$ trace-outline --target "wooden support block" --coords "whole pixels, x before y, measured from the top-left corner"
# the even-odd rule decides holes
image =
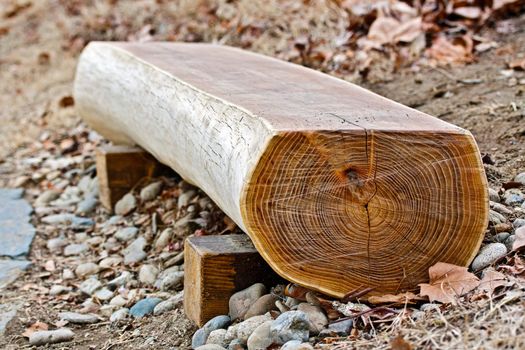
[[[151,155],[139,147],[127,146],[117,145],[119,146],[107,145],[99,147],[96,151],[96,159],[97,175],[99,183],[99,190],[101,203],[109,210],[113,210],[115,203],[127,193],[141,180],[145,178],[158,176],[174,172],[171,169],[160,163]]]
[[[185,243],[185,269],[184,292],[184,308],[187,316],[200,327],[210,319],[218,315],[228,314],[229,309],[228,305],[230,297],[236,292],[246,288],[255,283],[260,282],[269,287],[282,280],[272,270],[258,253],[247,235],[233,235],[217,236],[189,237]]]

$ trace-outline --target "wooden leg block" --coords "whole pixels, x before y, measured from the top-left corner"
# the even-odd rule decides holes
[[[187,317],[200,326],[215,316],[228,314],[229,308],[229,299],[235,292],[244,289],[257,282],[263,283],[269,287],[281,281],[280,277],[271,269],[259,254],[247,235],[226,235],[224,236],[210,236],[190,237],[185,242],[185,269],[184,292],[184,307]]]
[[[151,155],[139,147],[107,145],[100,147],[96,150],[96,159],[97,175],[99,183],[99,190],[101,203],[109,210],[113,210],[115,203],[127,193],[141,180],[148,177],[153,177],[173,173],[171,169],[160,163]]]

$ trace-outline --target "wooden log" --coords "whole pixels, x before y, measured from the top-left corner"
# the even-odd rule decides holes
[[[101,134],[116,142],[136,143],[173,168],[186,180],[200,187],[250,236],[258,250],[275,271],[294,282],[338,298],[359,287],[373,287],[372,295],[408,290],[427,280],[429,267],[439,261],[467,266],[480,247],[488,219],[487,182],[477,146],[472,135],[465,130],[377,95],[352,84],[306,68],[234,48],[201,44],[163,43],[90,43],[83,53],[78,66],[74,92],[78,113]]]
[[[106,209],[112,211],[116,202],[132,189],[138,182],[144,179],[167,174],[172,171],[145,151],[139,147],[116,145],[104,145],[96,149],[96,158],[97,176],[99,183],[99,193],[101,202]]]
[[[229,299],[236,292],[246,288],[255,283],[262,283],[268,286],[272,286],[280,280],[257,251],[247,235],[227,235],[223,236],[212,236],[190,237],[185,242],[184,259],[185,257],[184,304],[185,314],[200,327],[213,317],[220,315],[227,315],[229,311]]]

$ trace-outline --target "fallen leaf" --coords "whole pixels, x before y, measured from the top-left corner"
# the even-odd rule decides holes
[[[505,275],[491,268],[486,270],[485,271],[483,277],[480,283],[479,289],[488,292],[489,294],[493,294],[495,289],[499,287],[507,285],[507,280]]]
[[[37,321],[27,328],[25,330],[22,334],[22,336],[29,338],[32,334],[38,331],[41,331],[48,330],[48,327],[49,328],[47,324],[43,322]]]
[[[65,138],[67,139],[62,140],[59,145],[62,152],[66,153],[70,152],[74,150],[78,147],[78,145],[74,139],[70,138]]]
[[[525,273],[525,264],[521,258],[516,254],[508,259],[507,265],[500,265],[499,268],[506,271],[515,276],[520,276]]]
[[[520,188],[522,186],[522,182],[510,181],[508,182],[503,183],[501,187],[505,190],[516,188]]]
[[[300,286],[296,284],[288,284],[285,289],[284,294],[286,296],[291,297],[295,299],[297,299],[301,301],[305,301],[306,299],[306,295],[310,290],[306,288]]]
[[[195,229],[194,236],[198,237],[205,236],[209,233],[204,229],[197,229],[196,231]]]
[[[50,57],[49,53],[45,52],[43,52],[38,55],[38,64],[41,65],[48,65],[50,62]]]
[[[525,246],[525,226],[523,226],[515,230],[515,240],[513,243],[512,249],[515,251]]]
[[[473,61],[472,51],[473,49],[473,44],[472,39],[467,35],[466,35],[449,40],[443,36],[438,37],[427,51],[427,55],[442,64],[459,63],[467,63]]]
[[[368,298],[368,302],[372,304],[390,304],[390,303],[403,305],[406,304],[413,304],[417,302],[417,301],[426,300],[426,298],[423,298],[415,294],[410,292],[405,292],[407,293],[402,293],[394,295],[392,294],[388,294],[380,296],[372,296]]]
[[[380,45],[387,44],[393,44],[399,42],[409,43],[413,41],[422,33],[421,22],[421,17],[414,18],[402,23],[393,18],[387,17],[378,17],[372,24],[368,33],[368,39]]]
[[[400,335],[391,340],[390,343],[391,350],[410,350],[412,349],[412,345],[408,342]]]
[[[438,301],[444,303],[456,303],[458,297],[478,287],[480,283],[479,279],[474,274],[470,273],[466,267],[462,267],[447,263],[439,262],[429,268],[429,276],[430,282],[427,284],[419,284],[421,289],[420,294],[422,296],[428,296],[431,301]]]
[[[479,44],[478,43],[475,47],[476,52],[481,53],[481,52],[485,52],[491,49],[499,47],[497,46],[499,45],[495,42],[492,41],[488,42],[483,42]]]
[[[508,63],[509,68],[516,70],[525,70],[525,58],[518,58],[520,59],[515,59]]]
[[[59,106],[62,108],[65,108],[70,107],[74,105],[74,98],[71,96],[65,96],[61,98],[59,102]]]
[[[16,16],[21,12],[27,9],[32,6],[32,2],[15,2],[14,4],[4,12],[4,18],[11,18]]]
[[[381,45],[394,42],[394,31],[400,24],[396,19],[387,17],[378,17],[372,24],[369,30],[368,35],[368,39],[372,41]]]
[[[493,0],[493,4],[492,8],[495,10],[498,10],[508,5],[510,5],[518,3],[519,0]]]
[[[482,12],[480,8],[475,6],[464,6],[466,7],[461,7],[454,9],[453,13],[459,16],[470,19],[476,19],[481,17]]]
[[[225,216],[223,220],[223,221],[226,226],[224,230],[219,233],[219,234],[223,234],[227,232],[232,232],[236,229],[237,225],[236,224],[232,219],[227,216]]]
[[[422,21],[421,17],[417,17],[412,19],[401,24],[395,31],[394,37],[396,42],[400,42],[409,43],[413,42],[422,32]]]

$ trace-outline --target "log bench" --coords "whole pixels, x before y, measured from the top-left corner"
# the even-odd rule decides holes
[[[357,86],[310,69],[234,48],[205,44],[161,43],[114,43],[92,42],[83,52],[78,66],[74,89],[77,110],[87,123],[115,144],[138,145],[204,191],[247,233],[262,256],[277,273],[291,281],[335,297],[340,297],[357,288],[372,287],[371,295],[398,292],[411,289],[428,279],[428,268],[439,261],[466,266],[473,258],[481,243],[488,220],[487,184],[477,145],[468,131],[382,97]]]

